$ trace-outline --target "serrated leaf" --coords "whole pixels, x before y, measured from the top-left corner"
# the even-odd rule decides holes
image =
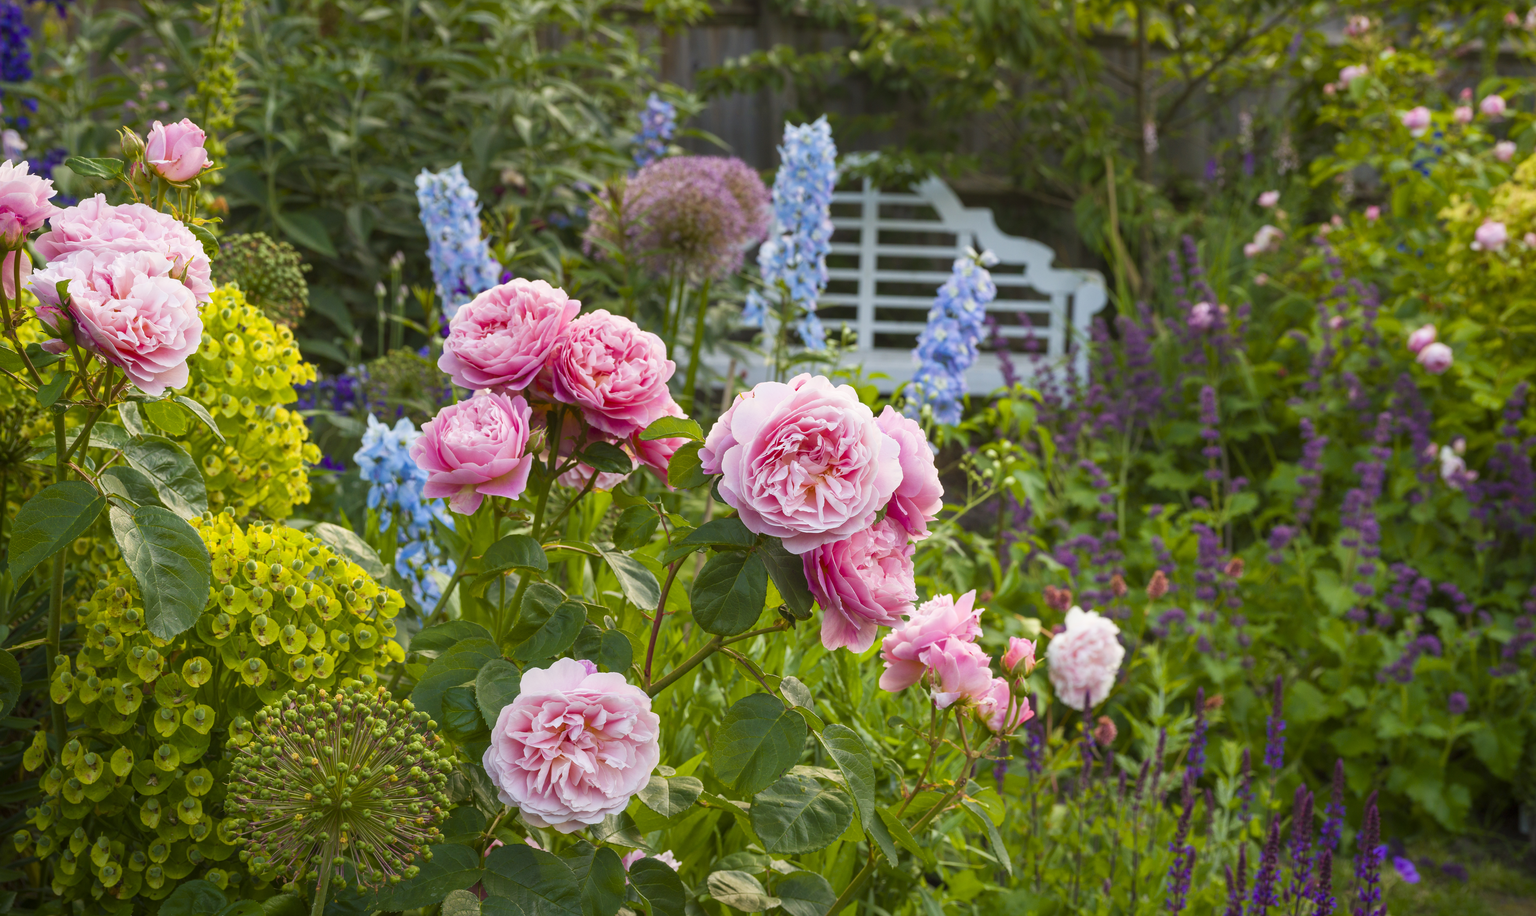
[[[793,616],[798,620],[810,620],[814,606],[814,599],[805,576],[803,558],[789,553],[777,539],[768,539],[761,552],[768,573],[780,595]]]
[[[508,900],[525,916],[583,916],[581,893],[575,877],[565,863],[552,854],[521,844],[510,844],[493,849],[485,860],[484,887],[488,893]]]
[[[868,826],[876,821],[875,808],[875,774],[865,745],[852,729],[837,723],[829,725],[818,735],[818,739],[843,776],[858,808],[861,824]]]
[[[698,422],[690,418],[666,416],[655,420],[638,435],[641,441],[651,441],[667,438],[686,438],[700,443],[706,438]]]
[[[112,530],[126,564],[137,582],[144,603],[147,627],[154,636],[168,640],[193,626],[207,604],[212,576],[210,556],[200,534],[170,510],[156,506],[141,506],[131,512],[113,505],[109,512]]]
[[[97,479],[105,495],[120,497],[136,505],[161,505],[158,492],[148,477],[130,467],[122,465],[116,465],[104,471]]]
[[[475,683],[481,668],[489,661],[501,655],[495,644],[491,639],[469,638],[458,642],[444,652],[431,664],[418,682],[411,695],[412,702],[419,709],[427,712],[430,717],[441,720],[443,713],[442,700],[447,688]]]
[[[617,853],[610,847],[587,847],[588,851],[578,855],[566,857],[565,861],[575,878],[580,891],[583,916],[615,916],[624,902],[627,880],[626,871]]]
[[[454,620],[426,628],[411,638],[409,648],[411,652],[433,653],[433,657],[460,641],[471,638],[492,639],[491,633],[482,625],[470,621]]]
[[[142,473],[152,482],[164,506],[184,519],[200,516],[207,510],[207,494],[204,480],[191,456],[177,444],[164,437],[145,435],[127,445],[123,450],[124,458],[130,466]]]
[[[703,485],[708,482],[709,476],[703,472],[699,452],[702,442],[690,442],[679,448],[669,460],[667,475],[668,485],[676,489],[692,489]]]
[[[206,255],[211,259],[218,257],[220,249],[219,242],[212,232],[205,227],[194,223],[186,223],[186,227],[202,246]]]
[[[474,849],[460,844],[441,844],[430,847],[433,858],[418,865],[421,869],[415,878],[403,880],[400,884],[382,891],[374,902],[374,909],[393,912],[416,909],[437,904],[453,891],[468,889],[482,880],[481,855]]]
[[[113,180],[123,176],[125,165],[123,160],[114,158],[90,158],[75,156],[67,157],[63,164],[72,171],[81,176],[106,180]]]
[[[521,670],[511,662],[499,657],[486,662],[476,676],[475,685],[476,698],[486,727],[494,728],[502,710],[515,700],[520,691]]]
[[[837,899],[837,895],[826,878],[813,872],[797,871],[777,881],[773,893],[780,898],[780,907],[791,916],[828,916],[829,910]]]
[[[222,443],[226,441],[224,436],[218,427],[217,422],[202,404],[186,396],[177,395],[174,400],[193,413],[216,438]]]
[[[765,789],[799,761],[803,751],[807,730],[804,720],[775,697],[763,692],[742,698],[730,707],[710,751],[715,774],[723,782],[744,795],[751,796]]]
[[[650,904],[652,916],[685,916],[687,892],[675,870],[665,863],[651,857],[645,857],[631,864],[629,871],[629,883],[638,895]]]
[[[613,539],[615,547],[621,550],[634,550],[649,542],[659,524],[660,518],[656,509],[647,504],[627,507],[619,516],[614,526]]]
[[[586,619],[586,606],[576,601],[564,601],[546,614],[544,606],[525,601],[523,611],[510,638],[514,645],[511,657],[522,662],[536,662],[557,656],[572,646]]]
[[[711,898],[733,909],[749,913],[763,912],[781,904],[780,899],[769,894],[756,877],[747,872],[734,870],[722,870],[710,874],[706,880],[706,888]]]
[[[702,781],[693,777],[683,776],[665,777],[653,774],[646,786],[641,788],[638,795],[644,805],[665,818],[674,818],[690,809],[697,801],[704,788]]]
[[[172,435],[179,436],[185,435],[190,428],[192,419],[181,405],[171,400],[148,401],[141,405],[141,413],[143,417],[156,426]]]
[[[761,615],[767,596],[768,573],[762,557],[756,552],[743,553],[732,551],[711,556],[692,584],[690,596],[694,619],[704,631],[726,637],[738,635],[749,630]]]
[[[485,573],[496,572],[519,568],[545,572],[549,569],[547,556],[543,548],[535,538],[527,535],[509,535],[494,542],[486,551],[481,560]]]
[[[660,599],[660,586],[655,576],[644,564],[630,556],[612,551],[600,550],[602,557],[617,580],[626,599],[643,610],[656,610]]]
[[[597,471],[618,474],[627,474],[634,470],[634,460],[622,449],[610,443],[596,442],[587,446],[580,454],[581,461]]]
[[[769,853],[788,854],[803,854],[823,849],[841,836],[852,822],[854,807],[846,792],[837,786],[806,775],[787,774],[754,797],[751,814],[753,828]]]
[[[61,369],[56,371],[52,377],[37,391],[37,401],[43,409],[51,408],[62,395],[67,385],[72,377],[70,373]]]
[[[87,530],[100,514],[106,502],[90,484],[76,480],[67,480],[47,486],[22,505],[10,527],[9,570],[13,581],[19,586],[34,568],[67,546]]]

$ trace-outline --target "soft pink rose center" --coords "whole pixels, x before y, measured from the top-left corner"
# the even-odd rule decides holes
[[[755,463],[759,479],[766,489],[778,491],[783,508],[791,512],[816,499],[821,507],[830,502],[842,502],[855,498],[860,490],[856,482],[845,478],[843,472],[846,467],[863,467],[870,460],[864,442],[844,429],[835,416],[830,418],[813,414],[790,422],[764,451]]]

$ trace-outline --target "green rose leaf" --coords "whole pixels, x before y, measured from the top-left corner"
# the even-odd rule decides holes
[[[76,174],[86,177],[108,180],[116,179],[123,176],[125,166],[123,160],[114,158],[89,158],[70,155],[63,164]],[[162,909],[170,902],[169,897]]]
[[[492,635],[483,625],[463,620],[453,620],[427,628],[413,636],[408,647],[412,652],[429,653],[434,657],[462,640],[471,638],[492,639]]]
[[[179,395],[174,397],[174,401],[187,409],[204,424],[221,443],[226,441],[215,420],[204,405],[186,396]]]
[[[44,408],[50,408],[58,401],[72,377],[70,373],[61,369],[56,371],[50,379],[44,383],[37,393],[37,399],[40,406]]]
[[[852,821],[854,806],[847,793],[834,784],[825,784],[810,776],[791,774],[783,777],[755,796],[750,813],[753,828],[769,853],[798,854],[813,852],[827,847],[847,830]]]
[[[135,578],[144,602],[148,628],[153,635],[168,640],[194,625],[207,603],[212,576],[210,556],[199,533],[169,509],[156,506],[141,506],[131,512],[115,506],[109,512],[112,530],[127,565]]]
[[[458,642],[441,654],[425,671],[411,695],[412,704],[440,722],[443,716],[443,697],[448,688],[475,683],[480,669],[489,661],[501,656],[493,640],[482,638],[468,638]]]
[[[520,691],[521,670],[511,662],[501,658],[494,658],[484,664],[475,679],[475,693],[483,720],[488,728],[494,728],[502,710],[515,700]]]
[[[159,436],[145,435],[123,448],[123,455],[129,466],[143,474],[153,483],[162,503],[170,510],[185,519],[199,516],[207,510],[207,495],[205,483],[193,460],[187,452],[170,440]]]
[[[633,662],[633,647],[626,635],[618,630],[605,630],[602,635],[601,644],[597,659],[592,659],[608,671],[622,673],[628,670]]]
[[[542,546],[535,538],[527,535],[509,535],[494,542],[480,559],[486,572],[498,572],[514,568],[531,569],[541,572],[548,571],[548,560]]]
[[[145,419],[172,435],[182,436],[190,429],[192,419],[180,405],[173,400],[148,401],[141,405],[141,412]]]
[[[439,731],[459,745],[466,744],[486,729],[478,703],[475,686],[455,686],[445,689],[442,700],[443,714],[439,721]]]
[[[687,533],[684,537],[669,547],[662,555],[662,562],[667,565],[690,553],[706,547],[728,550],[751,550],[757,543],[757,537],[736,517],[711,520]]]
[[[514,631],[515,642],[512,655],[516,661],[533,662],[555,657],[571,647],[586,621],[586,607],[578,601],[564,601],[546,614],[545,606],[525,600],[522,614]]]
[[[834,723],[827,726],[817,737],[845,779],[859,811],[861,824],[870,825],[876,821],[875,808],[875,774],[865,745],[853,730],[840,724]]]
[[[67,546],[86,531],[100,514],[106,502],[90,484],[76,480],[67,480],[46,487],[21,506],[12,524],[9,553],[10,569],[14,582],[20,585],[34,568]]]
[[[984,827],[994,854],[1009,876],[1013,875],[1013,869],[1010,855],[995,824],[984,808],[974,800],[967,798],[961,798],[961,805],[979,821]]]
[[[767,596],[768,571],[762,556],[757,552],[744,553],[732,551],[711,556],[693,583],[690,596],[695,621],[707,632],[721,636],[734,636],[748,631],[761,615]]]
[[[616,445],[604,442],[594,442],[581,452],[580,458],[584,463],[600,472],[627,474],[634,470],[634,463],[630,456]]]
[[[386,574],[386,568],[376,552],[363,538],[351,530],[329,522],[322,522],[310,527],[309,532],[326,544],[353,561],[375,580],[382,580]]]
[[[551,854],[522,844],[512,844],[495,848],[486,859],[484,886],[488,893],[508,900],[525,916],[584,916],[581,890],[573,873],[563,861]]]
[[[629,871],[630,885],[637,894],[650,904],[652,916],[685,916],[687,894],[681,880],[675,870],[665,863],[650,857],[645,857],[631,864]]]
[[[421,863],[419,872],[414,878],[403,880],[400,884],[382,891],[374,902],[374,909],[392,912],[416,909],[437,904],[453,891],[467,889],[482,879],[481,855],[472,847],[456,844],[431,845],[432,859]]]
[[[702,442],[690,442],[679,448],[673,455],[668,464],[667,479],[670,486],[679,489],[691,489],[704,485],[710,478],[703,471],[699,454]]]
[[[791,916],[826,916],[837,897],[830,884],[822,875],[807,871],[797,871],[778,881],[773,893],[780,898],[780,906]]]
[[[805,576],[802,558],[788,552],[777,539],[769,539],[762,552],[768,572],[791,614],[798,620],[807,620],[811,617],[815,599],[811,593]]]
[[[696,803],[704,788],[702,781],[696,778],[684,776],[663,777],[653,773],[647,785],[641,788],[638,794],[642,803],[655,812],[667,818],[673,818],[689,810]]]
[[[211,916],[220,912],[228,903],[226,896],[213,884],[205,880],[198,879],[181,883],[160,906],[160,912],[166,916]]]
[[[626,599],[643,610],[656,610],[660,600],[660,586],[655,576],[644,564],[630,556],[620,553],[599,549],[604,561],[619,583],[620,589]]]
[[[211,259],[219,257],[220,248],[219,242],[212,232],[202,225],[186,223],[186,227],[199,242],[202,246],[206,255]]]
[[[99,484],[106,495],[118,497],[136,505],[161,505],[158,492],[151,480],[140,472],[124,465],[115,465],[102,472],[98,479]]]
[[[620,514],[615,524],[613,542],[619,550],[634,550],[649,542],[659,524],[660,518],[656,509],[648,505],[629,506]]]
[[[651,441],[667,438],[686,438],[700,443],[706,438],[698,422],[690,418],[666,416],[654,421],[639,434],[641,441]]]
[[[615,916],[625,900],[626,872],[617,853],[610,847],[588,847],[580,853],[564,860],[574,876],[580,889],[583,916]]]
[[[759,692],[739,700],[728,710],[711,751],[712,764],[718,778],[742,794],[750,796],[762,791],[798,762],[803,752],[807,729],[804,719],[773,696]]]
[[[735,870],[722,870],[710,874],[706,881],[706,888],[711,898],[733,909],[750,913],[763,912],[781,904],[780,898],[769,895],[757,878],[748,872]]]

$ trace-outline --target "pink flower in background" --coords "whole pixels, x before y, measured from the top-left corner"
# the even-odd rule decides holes
[[[1517,150],[1516,144],[1512,141],[1504,140],[1496,143],[1493,148],[1493,152],[1496,159],[1503,163],[1507,163],[1512,160]]]
[[[210,261],[201,244],[181,222],[144,204],[108,205],[104,195],[98,194],[51,216],[49,230],[38,237],[34,245],[38,253],[49,265],[76,252],[113,253],[154,252],[171,260],[173,266],[170,274],[184,282],[200,303],[209,301],[213,287]]]
[[[1471,123],[1474,117],[1473,109],[1469,106],[1463,105],[1455,108],[1453,112],[1453,121],[1458,124],[1463,125]]]
[[[1375,222],[1380,218],[1381,212],[1380,207],[1376,205],[1370,205],[1365,210],[1364,215],[1368,222]]]
[[[1429,372],[1436,375],[1444,373],[1453,363],[1453,352],[1446,344],[1436,342],[1428,345],[1421,350],[1417,357],[1417,361]]]
[[[149,168],[166,180],[174,182],[189,182],[213,165],[204,146],[206,138],[204,131],[189,119],[167,125],[157,120],[153,124],[145,140],[145,161]]]
[[[1278,204],[1280,197],[1280,192],[1277,190],[1269,190],[1260,194],[1258,198],[1258,205],[1263,208],[1269,209],[1274,207]]]
[[[1118,640],[1118,626],[1095,611],[1085,611],[1079,607],[1073,607],[1067,612],[1064,631],[1051,639],[1047,649],[1047,663],[1050,680],[1058,698],[1070,708],[1081,711],[1096,706],[1105,699],[1113,687],[1125,650]]]
[[[1251,258],[1267,252],[1278,251],[1285,236],[1284,232],[1277,227],[1266,224],[1257,231],[1252,242],[1245,245],[1243,250],[1246,256]]]
[[[957,703],[972,703],[981,699],[991,685],[993,679],[989,656],[974,643],[949,638],[937,644],[924,653],[925,665],[934,672],[933,702],[940,709],[945,709]]]
[[[524,671],[517,699],[501,710],[482,762],[503,803],[516,806],[529,824],[570,833],[624,810],[632,797],[646,785],[659,760],[659,718],[651,709],[651,698],[616,673],[590,673],[575,659],[561,658],[545,669],[533,668]]]
[[[1035,715],[1027,699],[1022,697],[1012,698],[1012,711],[1010,716],[1010,686],[1008,680],[1001,678],[993,678],[986,689],[976,702],[976,715],[994,734],[1003,735],[1010,734]]]
[[[876,420],[880,430],[897,442],[900,448],[899,459],[902,478],[887,507],[887,517],[897,520],[914,539],[921,540],[928,536],[928,523],[934,519],[942,507],[944,490],[936,469],[933,451],[920,424],[887,405]]]
[[[187,361],[200,346],[203,327],[196,299],[186,285],[172,276],[173,262],[161,254],[149,251],[124,252],[79,252],[32,274],[28,286],[39,300],[38,315],[46,323],[57,328],[61,307],[56,284],[68,280],[68,317],[74,321],[76,338],[83,347],[121,369],[140,390],[153,396],[186,385],[189,375]]]
[[[1361,15],[1354,15],[1349,18],[1344,31],[1351,37],[1359,37],[1368,32],[1371,27],[1371,21],[1369,17]]]
[[[890,692],[897,692],[918,682],[925,671],[932,667],[929,660],[942,643],[949,640],[972,643],[980,634],[979,619],[984,609],[974,607],[976,592],[966,592],[957,602],[951,595],[938,595],[918,607],[905,622],[900,623],[883,639],[881,655],[886,667],[880,679],[880,688]]]
[[[1186,320],[1190,330],[1202,331],[1210,329],[1215,324],[1216,311],[1209,302],[1202,301],[1192,304]]]
[[[486,496],[518,497],[525,489],[533,458],[527,452],[531,408],[521,396],[510,397],[484,390],[468,400],[446,406],[422,427],[421,434],[410,447],[411,458],[429,475],[421,493],[428,498],[448,498],[451,510],[466,515],[474,514]]]
[[[1479,105],[1480,112],[1485,116],[1494,120],[1502,119],[1506,112],[1506,101],[1500,96],[1495,94],[1484,97]]]
[[[0,162],[0,246],[11,249],[19,248],[25,236],[43,225],[48,219],[62,211],[49,200],[57,194],[50,179],[28,173],[29,166],[26,161],[14,162]]]
[[[855,532],[844,540],[818,546],[802,556],[804,571],[811,591],[823,611],[821,638],[825,649],[848,648],[855,652],[865,652],[874,642],[879,626],[899,626],[903,614],[910,612],[917,596],[913,563],[914,546],[904,528],[889,516],[874,526]]]
[[[1033,641],[1019,637],[1013,637],[1009,639],[1008,647],[1002,660],[1003,666],[1007,671],[1012,672],[1022,664],[1024,673],[1028,674],[1036,666],[1035,651],[1035,645]]]
[[[1418,106],[1403,113],[1400,117],[1401,122],[1409,131],[1412,136],[1417,137],[1422,136],[1427,130],[1431,122],[1431,114],[1428,108],[1423,106]]]
[[[603,433],[620,438],[631,436],[665,414],[672,401],[667,383],[677,369],[675,363],[667,358],[665,345],[657,335],[643,330],[630,320],[599,309],[573,320],[550,357],[550,386],[555,400],[578,407],[587,423]]]
[[[1364,65],[1353,65],[1342,68],[1339,74],[1338,83],[1344,87],[1347,88],[1357,79],[1367,76],[1369,72],[1368,68]]]
[[[1475,244],[1473,249],[1496,251],[1501,250],[1508,241],[1508,233],[1505,224],[1497,221],[1487,221],[1480,225],[1474,233]]]
[[[1527,232],[1522,240],[1527,248],[1536,248],[1536,232]]]
[[[680,869],[681,864],[670,849],[650,857],[667,865],[675,871]],[[645,851],[637,849],[621,857],[621,862],[627,872],[636,861],[648,856]]]
[[[739,396],[711,429],[699,456],[705,473],[723,475],[718,488],[723,500],[738,511],[742,523],[753,532],[781,538],[787,551],[800,556],[820,545],[840,540],[869,526],[902,483],[901,445],[879,427],[873,414],[850,386],[835,386],[825,377],[802,374],[785,383],[763,382]]]
[[[1427,324],[1417,329],[1410,334],[1407,341],[1407,346],[1411,353],[1417,354],[1430,344],[1435,341],[1437,334],[1436,327],[1432,324]]]
[[[544,366],[565,331],[580,310],[580,302],[544,281],[517,278],[481,293],[454,313],[437,367],[452,376],[454,384],[470,390],[493,389],[513,394],[528,387]]]

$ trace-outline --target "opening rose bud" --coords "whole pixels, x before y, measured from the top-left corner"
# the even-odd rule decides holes
[[[1436,342],[1428,345],[1418,354],[1417,361],[1429,372],[1436,375],[1444,373],[1453,363],[1453,353],[1447,345]]]
[[[1504,223],[1490,220],[1480,225],[1474,233],[1475,243],[1475,248],[1492,251],[1501,250],[1508,241],[1508,231]]]
[[[204,146],[206,137],[202,129],[189,119],[167,125],[159,121],[154,122],[144,144],[144,158],[149,168],[168,181],[182,183],[190,181],[213,165]]]
[[[1403,113],[1400,117],[1401,122],[1409,131],[1411,135],[1415,137],[1422,136],[1427,130],[1431,122],[1431,114],[1428,108],[1423,106],[1419,106]]]
[[[1502,118],[1506,110],[1506,102],[1500,95],[1491,95],[1484,98],[1481,102],[1479,108],[1482,114],[1491,119],[1497,120]]]
[[[1012,674],[1023,664],[1022,672],[1026,675],[1030,674],[1036,666],[1035,645],[1033,641],[1018,637],[1014,637],[1009,640],[1008,648],[1003,658],[1003,667]]]
[[[469,516],[478,510],[485,496],[519,497],[525,488],[533,459],[527,452],[530,409],[525,399],[482,390],[469,400],[447,406],[423,426],[420,437],[411,445],[410,456],[429,476],[421,492],[428,498],[448,497],[451,510]]]
[[[1412,353],[1417,354],[1430,344],[1435,341],[1437,332],[1434,324],[1426,324],[1411,333],[1408,339],[1407,346]]]
[[[1493,150],[1495,156],[1501,163],[1507,163],[1511,161],[1517,149],[1515,142],[1506,141],[1500,141],[1494,145]]]

